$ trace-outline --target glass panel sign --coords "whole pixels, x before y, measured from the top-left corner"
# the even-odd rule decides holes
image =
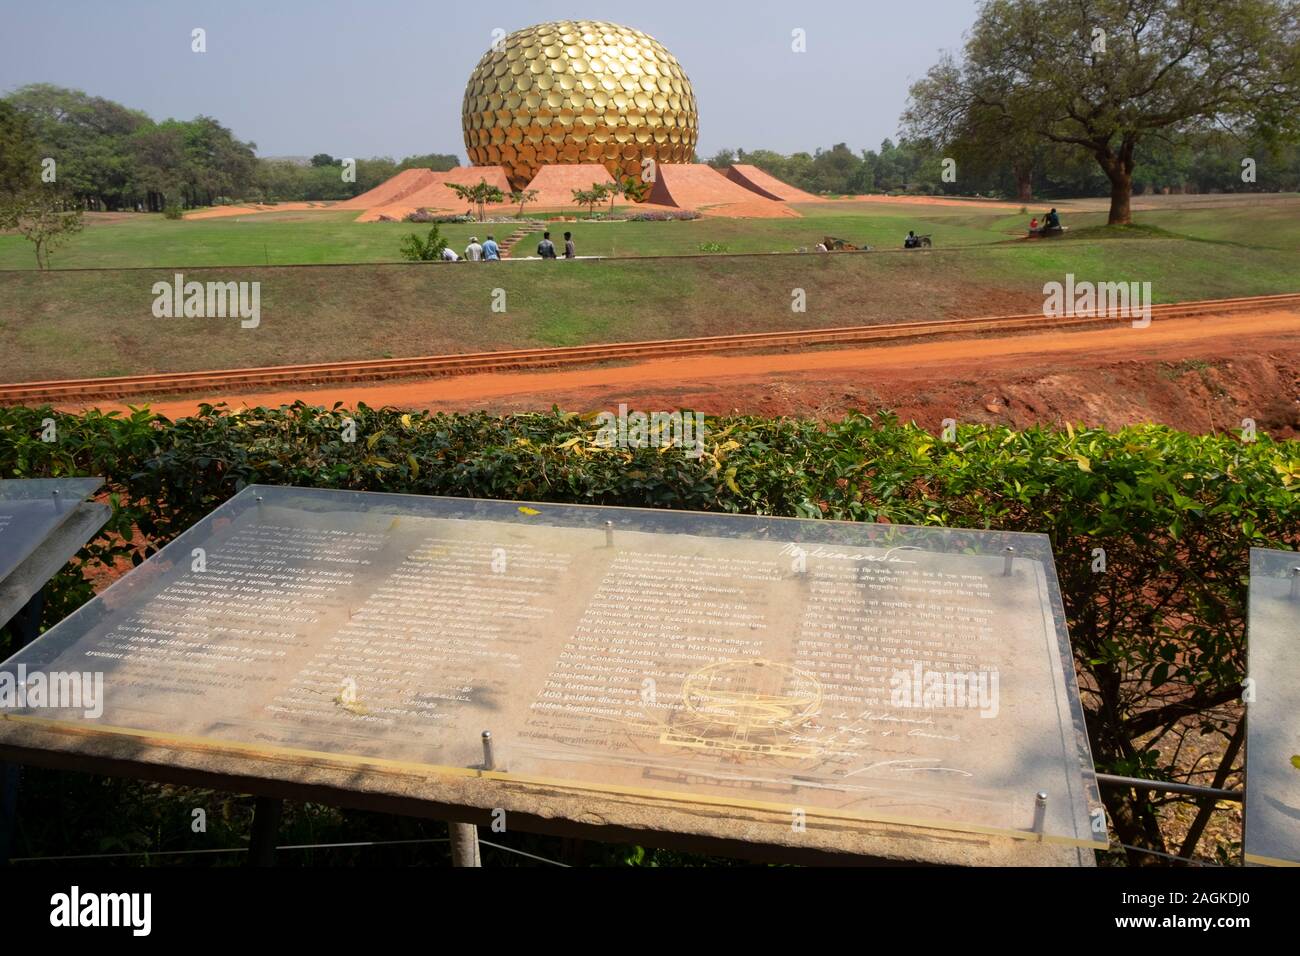
[[[103,483],[102,478],[52,478],[48,479],[0,479],[0,582],[5,579],[45,541],[52,532],[73,515],[79,503],[94,493]]]
[[[255,486],[247,488],[0,668],[12,672],[104,674],[103,707],[27,706],[19,715],[117,731],[167,732],[177,743],[230,742],[257,751],[308,751],[359,764],[380,759],[424,766],[490,770],[513,779],[625,794],[665,795],[743,810],[747,807],[1031,837],[1087,846],[1105,845],[1098,799],[1049,544],[1037,535],[622,508],[491,501]],[[493,767],[484,768],[484,731],[492,735]]]
[[[1247,764],[1244,837],[1246,862],[1280,865],[1300,864],[1300,553],[1251,548],[1249,594],[1247,700]]]

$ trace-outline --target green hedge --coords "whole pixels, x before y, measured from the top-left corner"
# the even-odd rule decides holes
[[[952,443],[889,416],[852,416],[838,423],[736,417],[709,419],[703,456],[693,460],[677,449],[614,450],[595,446],[595,417],[557,413],[508,416],[406,414],[389,409],[327,410],[300,405],[241,413],[205,406],[197,416],[171,423],[140,409],[129,416],[55,413],[47,409],[0,409],[0,477],[104,474],[116,509],[109,531],[88,549],[86,561],[141,560],[250,482],[462,496],[624,505],[1043,532],[1053,541],[1097,767],[1113,772],[1162,778],[1181,777],[1151,742],[1174,729],[1211,734],[1220,753],[1239,727],[1236,700],[1244,673],[1246,579],[1250,546],[1300,548],[1300,442],[1186,434],[1155,425],[1120,430],[960,427]],[[1113,826],[1123,843],[1167,849],[1154,808],[1126,794],[1108,794]],[[50,626],[90,596],[90,589],[75,571],[57,578],[45,621]],[[56,420],[57,442],[39,440],[45,418]],[[356,442],[343,441],[345,418],[355,420]]]

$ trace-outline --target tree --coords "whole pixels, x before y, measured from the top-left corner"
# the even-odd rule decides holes
[[[1110,224],[1129,224],[1136,151],[1140,143],[1154,135],[1180,136],[1217,126],[1244,132],[1253,130],[1272,141],[1288,137],[1300,130],[1300,9],[1295,0],[984,0],[961,63],[945,58],[914,88],[907,115],[938,144],[973,135],[987,143],[1024,136],[1085,151],[1099,164],[1110,185]]]
[[[635,202],[642,202],[647,198],[652,188],[652,184],[637,176],[628,175],[622,178],[619,183],[618,188],[623,196]]]
[[[526,190],[513,190],[509,196],[510,202],[519,204],[519,216],[522,220],[524,213],[524,207],[527,203],[536,201],[538,194],[538,190],[532,189]]]
[[[615,201],[624,195],[621,182],[616,181],[607,183],[593,184],[593,189],[598,189],[601,193],[603,198],[609,198],[609,212],[612,217]]]
[[[575,203],[581,206],[587,206],[589,210],[589,217],[594,215],[594,208],[606,198],[606,191],[603,184],[593,184],[592,188],[585,190],[572,190],[572,195]]]
[[[32,124],[41,157],[56,159],[57,182],[64,191],[90,207],[114,209],[134,202],[140,191],[134,180],[129,144],[132,133],[153,123],[147,115],[109,100],[49,84],[33,84],[18,89],[7,97],[8,102],[27,117]]]
[[[818,191],[842,194],[849,192],[848,185],[854,171],[861,163],[861,159],[842,142],[827,150],[818,149],[814,155],[812,162],[814,181]]]
[[[7,194],[12,194],[36,184],[39,180],[40,158],[34,132],[30,120],[6,101],[0,99],[0,200]]]
[[[400,249],[401,255],[406,259],[412,261],[432,261],[441,259],[442,255],[448,244],[446,238],[441,236],[438,226],[434,225],[430,230],[426,239],[422,240],[419,235],[414,233],[410,234],[403,239]]]
[[[0,229],[14,229],[34,244],[38,269],[48,270],[51,253],[83,229],[82,210],[77,206],[68,211],[69,199],[64,193],[43,185],[35,185],[21,190],[0,195]]]
[[[330,154],[324,153],[319,153],[312,156],[310,160],[310,165],[314,167],[325,167],[334,166],[340,164],[341,160],[335,160]]]
[[[184,139],[181,129],[176,125],[160,126],[152,125],[133,132],[129,142],[129,149],[134,161],[136,183],[147,211],[161,211],[178,200],[183,190]]]
[[[706,164],[716,169],[723,170],[738,162],[736,155],[736,150],[729,148],[725,148],[720,150],[713,156],[706,160]]]
[[[453,183],[446,183],[462,200],[476,204],[478,211],[478,221],[485,221],[485,206],[490,203],[503,203],[507,197],[499,187],[487,183],[485,179],[481,179],[479,183],[469,186]]]
[[[1027,202],[1033,198],[1033,175],[1046,148],[1041,137],[995,107],[976,102],[963,104],[945,94],[961,84],[961,70],[950,55],[945,55],[927,76],[912,86],[902,121],[904,130],[912,137],[934,141],[935,148],[955,160],[960,169],[990,174],[1000,165],[1009,170],[1015,179],[1017,199]]]
[[[82,215],[74,200],[56,185],[44,183],[41,178],[41,157],[37,142],[35,126],[29,117],[7,102],[0,101],[0,230],[14,229],[34,244],[38,269],[49,269],[49,258],[52,251],[65,243],[82,228]]]
[[[41,157],[55,159],[58,185],[88,208],[129,208],[143,202],[152,211],[183,202],[192,205],[243,192],[252,185],[256,168],[253,144],[238,141],[229,130],[211,117],[200,116],[190,121],[167,120],[156,124],[146,114],[88,94],[43,83],[21,88],[6,98],[7,102],[30,120]]]
[[[440,154],[432,153],[422,155],[410,156],[403,159],[397,167],[398,171],[415,168],[424,169],[430,169],[436,172],[441,171],[450,171],[459,167],[459,158],[454,154]]]

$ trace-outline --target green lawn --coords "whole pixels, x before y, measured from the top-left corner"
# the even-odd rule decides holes
[[[828,213],[814,206],[804,206],[805,218],[757,219],[704,218],[686,222],[594,222],[558,223],[548,226],[554,238],[571,229],[580,255],[620,257],[699,255],[704,244],[720,244],[726,253],[788,253],[812,248],[827,235],[844,239],[856,245],[884,249],[899,248],[908,230],[933,234],[937,246],[956,247],[983,245],[1012,239],[1012,231],[998,214],[937,215],[934,207],[898,207],[877,211],[876,206],[857,214]],[[541,237],[540,229],[521,242],[519,250],[530,255]]]
[[[619,254],[619,258],[573,262],[411,263],[392,261],[401,236],[420,228],[409,224],[357,224],[349,212],[276,213],[250,217],[176,222],[149,215],[91,224],[44,274],[26,267],[30,250],[20,237],[0,236],[0,308],[0,381],[280,364],[917,320],[1036,311],[1043,306],[1043,284],[1073,273],[1079,281],[1150,281],[1155,302],[1300,291],[1300,197],[1207,197],[1203,203],[1155,203],[1131,229],[1106,228],[1101,203],[1065,215],[1072,231],[1062,239],[1028,242],[1014,239],[1027,218],[1004,208],[895,204],[829,205],[804,219],[552,224],[554,234],[573,228],[583,254]],[[237,319],[159,319],[152,316],[153,283],[170,280],[178,268],[190,279],[260,282],[262,318],[258,329],[241,329]],[[879,247],[862,254],[752,255],[811,245],[826,233]],[[909,252],[897,248],[908,227],[935,235],[934,250]],[[456,246],[490,230],[482,224],[443,227]],[[698,255],[704,241],[723,244],[732,255]],[[794,289],[807,293],[807,312],[791,312]],[[507,313],[491,310],[497,289],[505,290]],[[691,254],[684,258],[643,258],[676,252]],[[502,238],[513,226],[490,227]]]
[[[1150,281],[1156,302],[1300,290],[1300,257],[1294,252],[1163,237],[1126,238],[1083,238],[931,251],[827,255],[741,256],[473,264],[366,264],[314,267],[249,266],[218,269],[184,268],[186,279],[260,282],[262,321],[257,329],[241,329],[237,319],[154,318],[152,284],[171,280],[172,269],[0,273],[0,382],[355,359],[874,323],[1037,311],[1043,304],[1043,282],[1062,280],[1067,272],[1095,281]],[[807,313],[791,312],[792,289],[806,290]],[[495,289],[505,290],[507,313],[491,311]]]
[[[566,229],[574,232],[580,255],[614,257],[700,255],[705,245],[720,246],[727,254],[788,252],[814,247],[827,234],[879,250],[896,250],[909,229],[932,235],[937,250],[1018,242],[1031,216],[1043,212],[1048,203],[1034,202],[1024,215],[1000,206],[942,206],[933,204],[840,202],[796,205],[804,218],[754,219],[707,218],[685,222],[646,222],[558,221],[547,224],[557,240]],[[286,211],[216,219],[169,221],[158,215],[89,216],[86,230],[53,256],[54,269],[335,264],[400,261],[401,238],[415,231],[426,235],[429,227],[402,223],[356,223],[356,211]],[[1145,202],[1157,207],[1137,213],[1138,225],[1162,230],[1162,235],[1286,251],[1300,250],[1300,196],[1241,196],[1237,197],[1153,197]],[[18,235],[0,235],[0,270],[35,268],[31,245]],[[482,239],[491,231],[501,239],[515,230],[513,223],[444,225],[439,228],[459,252],[473,234]],[[1072,233],[1105,224],[1104,210],[1094,199],[1063,206]],[[517,246],[519,255],[531,255],[540,237],[540,227]]]
[[[53,256],[54,269],[192,266],[326,264],[399,261],[401,239],[412,232],[427,235],[428,226],[404,223],[356,223],[357,211],[308,211],[267,213],[217,219],[167,220],[158,215],[133,215],[109,221],[89,215],[86,230]],[[945,247],[979,245],[1007,240],[1020,232],[1028,217],[1007,217],[1004,210],[967,210],[957,207],[868,205],[845,213],[845,204],[801,206],[805,217],[769,220],[708,218],[685,222],[555,221],[539,228],[520,243],[518,255],[532,255],[545,227],[559,240],[565,230],[574,231],[581,255],[624,256],[696,255],[703,243],[718,243],[731,253],[793,252],[802,247],[813,248],[826,234],[879,248],[897,248],[908,230],[934,234],[936,244]],[[513,223],[440,225],[440,231],[459,253],[473,234],[482,239],[492,231],[500,241],[515,230]],[[0,235],[0,269],[27,269],[36,267],[32,245],[17,235]]]
[[[355,223],[357,212],[323,212],[271,213],[207,220],[168,220],[159,215],[145,214],[107,223],[88,216],[87,228],[53,256],[54,269],[248,265],[336,264],[400,260],[399,248],[403,237],[413,232],[426,235],[430,226],[398,223]],[[26,269],[36,267],[31,243],[16,235],[1,235],[0,240],[0,269]],[[472,224],[439,225],[440,230],[458,252],[464,248],[472,234],[485,239],[485,226]],[[498,232],[499,239],[514,228],[504,225]]]

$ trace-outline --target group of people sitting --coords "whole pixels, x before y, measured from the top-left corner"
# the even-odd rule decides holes
[[[1036,216],[1031,220],[1029,231],[1030,235],[1041,235],[1053,232],[1061,232],[1062,228],[1056,208],[1052,208],[1046,215],[1041,225]]]
[[[476,236],[472,236],[462,258],[468,261],[499,261],[501,257],[500,249],[493,236],[489,234],[485,242],[480,244]],[[443,250],[442,257],[444,261],[458,262],[462,257],[448,246]]]
[[[463,257],[466,261],[500,261],[501,251],[493,236],[489,234],[485,242],[480,244],[477,237],[471,237],[469,243],[464,252]],[[550,232],[546,231],[537,249],[538,257],[545,259],[558,259],[557,249],[551,238]],[[570,231],[564,233],[564,259],[576,259],[576,247]],[[452,262],[459,261],[462,257],[449,247],[443,249],[442,260]]]

